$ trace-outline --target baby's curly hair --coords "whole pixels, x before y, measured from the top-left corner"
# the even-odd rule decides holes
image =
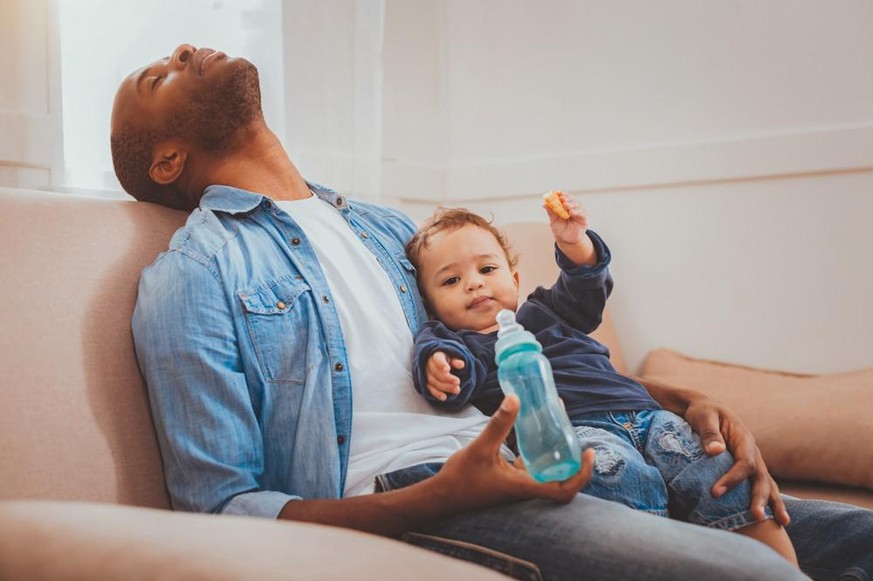
[[[515,269],[519,258],[511,253],[511,247],[505,236],[492,224],[493,220],[488,220],[464,208],[447,208],[441,207],[432,215],[407,243],[405,249],[407,257],[416,269],[416,276],[420,278],[421,254],[422,250],[427,248],[429,239],[440,232],[457,230],[468,225],[474,226],[490,232],[497,240],[504,252],[510,267]],[[421,282],[419,278],[419,287]]]

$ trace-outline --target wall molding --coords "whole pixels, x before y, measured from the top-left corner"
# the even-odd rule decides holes
[[[518,159],[443,167],[383,159],[383,196],[411,203],[441,204],[461,202],[516,199],[554,188],[560,188],[579,193],[601,193],[700,184],[873,170],[873,123],[759,134],[727,139],[666,143],[622,149],[585,152],[560,156]]]

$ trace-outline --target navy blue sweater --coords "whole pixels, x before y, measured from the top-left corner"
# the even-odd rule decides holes
[[[611,364],[607,347],[587,335],[601,324],[603,309],[614,284],[608,270],[611,257],[608,247],[598,235],[588,230],[597,251],[598,261],[594,266],[576,266],[556,247],[556,260],[561,271],[557,281],[551,288],[538,287],[518,309],[515,319],[537,337],[553,369],[556,386],[571,420],[575,424],[581,416],[593,412],[661,409],[641,384],[617,372]],[[445,410],[458,410],[470,402],[489,416],[495,412],[504,396],[498,382],[497,366],[494,360],[497,332],[482,334],[475,331],[452,331],[439,321],[429,321],[422,326],[416,337],[414,357],[414,383],[417,390],[435,406]],[[448,396],[446,401],[437,400],[427,392],[426,363],[436,350],[466,361],[463,369],[452,371],[461,378],[460,394]]]

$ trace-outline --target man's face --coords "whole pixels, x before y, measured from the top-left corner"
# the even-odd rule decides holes
[[[207,48],[198,49],[188,44],[177,47],[173,54],[131,74],[123,82],[117,93],[113,109],[112,128],[113,134],[125,123],[144,128],[157,129],[165,138],[178,137],[207,151],[223,151],[233,148],[241,129],[261,116],[259,82],[256,67],[242,58],[229,58],[223,53]]]

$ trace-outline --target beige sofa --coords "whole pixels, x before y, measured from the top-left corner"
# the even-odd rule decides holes
[[[0,577],[4,579],[200,578],[219,579],[256,578],[444,578],[485,579],[497,577],[493,572],[387,539],[337,528],[236,517],[171,513],[145,390],[135,359],[129,323],[140,270],[164,250],[171,235],[185,220],[184,214],[150,204],[0,188],[0,312],[3,316],[0,343]],[[528,253],[551,257],[549,239],[544,226],[527,224],[507,229],[522,256],[522,277],[528,287],[553,277],[552,258],[534,259]],[[873,507],[873,493],[868,489],[813,485],[798,494],[842,498]],[[598,334],[612,346],[615,363],[624,365],[612,328],[606,323]],[[670,379],[677,366],[655,357],[652,375]]]

